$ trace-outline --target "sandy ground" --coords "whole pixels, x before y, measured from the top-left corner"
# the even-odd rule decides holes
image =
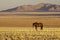
[[[38,17],[32,16],[14,16],[16,17],[12,16],[1,16],[0,19],[0,27],[32,27],[32,24],[35,22],[41,22],[45,25],[43,26],[50,27],[52,26],[53,27],[60,27],[60,18],[58,17],[42,17],[36,16]]]
[[[25,31],[27,32],[32,31],[36,31],[33,27],[0,27],[0,31],[3,31],[1,32],[5,31],[10,32],[8,31],[13,32]],[[41,30],[39,27],[37,31],[42,31],[42,32],[45,31],[59,31],[60,33],[60,28],[43,28],[43,30]]]
[[[56,29],[56,30],[58,29],[59,30],[60,27],[60,16],[9,16],[7,15],[7,16],[0,16],[0,30],[7,30],[8,31],[8,30],[26,30],[27,29],[27,30],[36,30],[32,27],[32,25],[34,22],[42,22],[44,26],[44,30],[48,30],[49,29],[49,30],[53,30],[54,29],[55,30]],[[26,14],[29,13],[30,14],[30,13],[32,14],[44,14],[45,13],[45,14],[50,14],[51,13],[51,14],[56,14],[56,13],[59,14],[60,12],[32,12],[32,13],[31,12],[25,12],[25,13],[24,12],[20,12],[20,13],[19,12],[5,12],[5,14],[10,14],[11,13],[11,14],[22,14],[23,13],[23,14]],[[4,14],[4,12],[1,12],[0,14]],[[39,27],[38,29],[40,29]],[[48,28],[46,29],[46,28]],[[57,28],[57,29],[56,28]]]
[[[37,31],[33,28],[32,23],[33,23],[37,21],[38,22],[42,22],[44,25],[44,29],[42,30],[39,29],[41,28],[38,28],[38,31],[60,31],[60,18],[54,17],[38,17],[30,16],[32,17],[28,16],[14,16],[16,17],[12,16],[6,16],[2,17],[4,18],[0,17],[0,31]]]

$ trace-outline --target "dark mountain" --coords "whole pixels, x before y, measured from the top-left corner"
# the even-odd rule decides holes
[[[2,12],[12,12],[17,10],[17,6],[16,8],[9,9],[1,11]]]

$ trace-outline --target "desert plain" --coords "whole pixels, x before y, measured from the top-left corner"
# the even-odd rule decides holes
[[[0,40],[60,40],[60,12],[0,12]],[[32,24],[35,22],[39,22],[43,23],[43,30],[41,30],[38,26],[38,31],[37,31],[34,29]],[[49,14],[49,16],[47,15],[45,14]],[[42,13],[42,17],[41,15]],[[50,15],[51,13],[52,15]],[[26,15],[27,14],[29,15]],[[55,15],[53,15],[53,14],[54,14]],[[40,15],[40,16],[39,17],[39,15]]]

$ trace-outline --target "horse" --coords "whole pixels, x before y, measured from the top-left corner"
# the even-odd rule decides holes
[[[37,27],[41,27],[41,30],[43,30],[43,23],[39,23],[35,22],[34,24],[33,22],[33,28],[34,26],[37,31]]]

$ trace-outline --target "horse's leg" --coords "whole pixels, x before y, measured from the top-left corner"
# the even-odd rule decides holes
[[[41,30],[43,30],[43,26],[41,26]]]
[[[35,27],[35,28],[37,32],[37,27]]]

